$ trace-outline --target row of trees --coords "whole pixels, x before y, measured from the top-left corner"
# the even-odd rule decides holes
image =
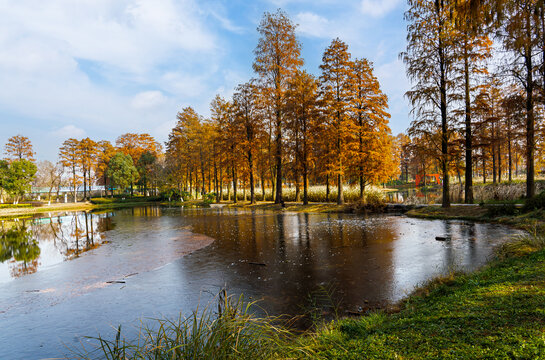
[[[154,138],[147,134],[140,134],[128,133],[117,138],[115,146],[107,141],[100,141],[96,142],[89,138],[79,140],[72,138],[65,140],[59,151],[59,161],[55,164],[46,160],[40,162],[36,165],[31,142],[28,138],[20,135],[10,138],[5,146],[5,160],[0,160],[0,202],[4,201],[4,194],[10,195],[15,203],[23,196],[31,190],[31,185],[49,188],[49,200],[55,187],[59,191],[61,186],[68,185],[72,188],[74,201],[77,201],[77,191],[79,186],[83,185],[84,199],[89,197],[92,184],[104,185],[106,190],[113,192],[114,187],[123,190],[130,187],[132,192],[135,185],[140,187],[143,193],[148,192],[149,186],[152,182],[158,183],[157,178],[161,175],[163,155],[161,146]]]
[[[545,8],[541,0],[408,0],[409,9],[404,16],[408,22],[407,50],[401,54],[414,85],[406,95],[412,104],[414,119],[408,132],[410,139],[406,139],[402,159],[402,167],[407,171],[410,163],[420,163],[425,172],[425,165],[431,158],[440,167],[443,177],[443,206],[449,206],[449,175],[464,172],[465,202],[473,203],[473,179],[475,171],[479,171],[485,180],[491,169],[493,181],[501,180],[502,169],[507,169],[508,177],[512,178],[512,168],[523,162],[526,170],[527,196],[532,197],[535,192],[535,156],[544,139],[540,131],[536,140],[536,119],[542,118],[545,94]]]
[[[134,190],[134,186],[138,185],[146,192],[153,176],[155,163],[162,155],[162,147],[150,134],[142,134],[128,133],[118,137],[115,146],[108,141],[95,141],[89,138],[79,140],[72,138],[65,140],[59,150],[59,163],[69,173],[69,181],[74,193],[74,202],[77,198],[76,194],[78,185],[83,185],[84,198],[87,198],[93,183],[103,185],[113,193],[113,188],[116,187],[123,190],[130,186],[132,195]],[[49,178],[54,181],[53,171]]]
[[[283,203],[282,190],[283,184],[294,184],[298,202],[302,188],[302,202],[308,203],[308,182],[326,184],[328,196],[330,183],[337,182],[337,203],[343,204],[343,184],[359,184],[361,198],[366,185],[389,180],[397,171],[394,143],[388,125],[389,117],[387,99],[373,73],[372,63],[365,59],[352,59],[347,44],[336,38],[323,54],[320,77],[316,77],[302,70],[301,45],[295,34],[295,26],[283,11],[279,10],[275,13],[265,13],[258,29],[260,37],[255,53],[254,70],[257,77],[237,87],[232,99],[226,100],[218,95],[211,103],[211,117],[205,120],[189,106],[177,114],[178,121],[169,137],[165,158],[170,180],[181,190],[196,193],[216,192],[218,201],[224,197],[224,187],[229,199],[232,186],[234,202],[240,185],[249,186],[251,203],[256,202],[256,189],[259,183],[264,199],[266,188],[273,188],[275,203]]]

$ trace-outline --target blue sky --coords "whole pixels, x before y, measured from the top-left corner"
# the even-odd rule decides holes
[[[304,66],[309,72],[318,75],[322,54],[333,38],[338,37],[348,44],[353,57],[364,57],[374,62],[375,71],[389,100],[392,117],[390,124],[394,134],[404,131],[410,122],[408,104],[403,95],[409,86],[404,67],[398,56],[405,46],[404,0],[356,0],[352,1],[314,0],[201,1],[189,0],[0,0],[0,144],[4,144],[9,137],[16,134],[28,136],[34,144],[38,159],[56,161],[59,144],[69,137],[115,140],[118,135],[128,132],[148,132],[163,143],[174,123],[177,111],[186,106],[192,106],[205,117],[209,114],[209,104],[216,93],[229,98],[235,86],[253,77],[252,64],[258,37],[256,29],[263,13],[282,7],[299,26],[297,32],[303,47]]]

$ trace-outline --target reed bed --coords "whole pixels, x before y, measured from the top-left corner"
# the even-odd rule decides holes
[[[482,184],[474,186],[473,189],[475,202],[480,203],[484,203],[494,201],[515,201],[524,198],[526,191],[526,184],[523,182],[514,182],[512,183]],[[451,201],[458,202],[463,202],[464,198],[464,188],[463,184],[453,184],[450,191]],[[545,189],[545,183],[542,181],[536,181],[536,193],[539,193]]]
[[[153,319],[147,322],[142,322],[136,339],[125,339],[120,325],[117,329],[115,339],[110,340],[101,336],[88,338],[92,345],[83,346],[82,350],[74,351],[74,359],[106,359],[110,360],[133,359],[174,359],[178,360],[193,359],[279,359],[287,347],[311,358],[313,353],[308,345],[298,347],[297,343],[292,340],[294,336],[288,329],[293,320],[282,317],[256,317],[251,310],[255,303],[245,303],[243,297],[233,298],[222,291],[217,300],[217,312],[209,305],[201,311],[197,310],[187,317],[181,316],[175,320]]]
[[[337,202],[337,187],[330,186],[329,196],[327,193],[327,189],[325,185],[316,185],[308,187],[308,198],[309,202]],[[364,202],[375,202],[380,200],[384,201],[385,197],[384,192],[380,187],[374,186],[369,186],[365,188],[364,195]],[[351,186],[347,185],[343,187],[343,193],[345,202],[360,202],[360,191],[359,186]],[[283,199],[287,202],[291,202],[302,201],[303,195],[303,189],[300,188],[299,199],[296,199],[296,191],[295,187],[283,187]],[[271,188],[265,188],[265,196],[263,196],[262,188],[256,188],[255,193],[256,201],[273,201],[274,199],[273,193]],[[237,200],[241,201],[245,200],[244,191],[242,188],[237,191]],[[249,189],[246,189],[246,200],[250,200],[250,194]],[[228,200],[227,194],[224,188],[223,197],[224,201]],[[231,190],[230,200],[233,200],[233,194]]]
[[[515,182],[509,183],[505,182],[495,184],[491,183],[483,184],[477,184],[473,186],[474,200],[475,203],[482,203],[505,202],[509,203],[520,202],[524,199],[526,192],[526,186],[525,182]],[[441,187],[437,187],[432,190],[427,192],[423,191],[410,195],[404,202],[414,204],[426,204],[441,203],[442,197],[442,191]],[[464,203],[464,184],[455,183],[450,185],[450,200],[454,203]],[[536,181],[536,194],[545,190],[545,181]]]

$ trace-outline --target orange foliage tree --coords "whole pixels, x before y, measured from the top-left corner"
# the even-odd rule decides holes
[[[390,116],[388,112],[388,97],[381,91],[379,81],[373,74],[372,64],[367,59],[357,59],[352,64],[351,78],[352,94],[350,101],[350,111],[356,133],[356,141],[352,149],[353,156],[351,164],[353,171],[359,179],[360,197],[363,201],[365,187],[373,183],[384,182],[391,178],[397,171],[396,156],[385,156],[385,154],[395,154],[391,136],[391,132],[388,123]]]
[[[283,130],[286,120],[285,112],[286,102],[286,92],[288,88],[288,84],[295,72],[303,63],[301,56],[301,46],[295,34],[296,27],[285,12],[279,10],[275,13],[265,13],[257,30],[261,36],[254,52],[256,57],[253,66],[254,70],[259,76],[259,81],[262,88],[262,92],[274,117],[274,133],[276,177],[276,186],[275,203],[283,203],[282,190],[283,174],[282,170],[283,162]]]
[[[80,178],[77,173],[77,169],[80,161],[79,141],[74,138],[70,138],[63,142],[63,144],[59,150],[59,156],[61,164],[71,170],[71,176],[70,181],[72,185],[73,191],[73,198],[75,204],[77,201],[77,185],[79,184]]]
[[[323,110],[325,114],[325,136],[332,145],[328,154],[329,160],[330,172],[337,176],[337,204],[344,204],[343,187],[343,180],[348,165],[348,161],[354,154],[355,126],[349,115],[351,99],[353,95],[352,91],[352,71],[350,57],[347,44],[337,38],[333,40],[331,44],[324,53],[320,67],[322,71],[321,79],[321,93],[323,104]]]
[[[8,160],[27,160],[33,162],[35,161],[34,156],[35,154],[31,142],[27,137],[21,135],[17,135],[9,138],[5,146],[5,153]]]

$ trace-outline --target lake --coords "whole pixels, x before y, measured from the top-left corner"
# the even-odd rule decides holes
[[[29,359],[55,357],[70,354],[67,349],[89,341],[85,336],[113,336],[115,327],[121,323],[125,330],[134,329],[141,319],[162,317],[175,318],[181,312],[187,314],[213,300],[222,288],[232,295],[244,294],[246,300],[258,300],[263,312],[273,315],[303,313],[326,294],[344,312],[353,312],[385,306],[398,301],[431,278],[455,270],[472,271],[486,263],[492,256],[494,248],[521,231],[498,225],[458,221],[424,220],[392,215],[278,213],[219,208],[203,209],[188,209],[157,207],[139,207],[100,213],[75,212],[37,216],[33,219],[17,219],[0,222],[0,314],[0,359]],[[447,237],[450,241],[435,241],[436,236]]]

